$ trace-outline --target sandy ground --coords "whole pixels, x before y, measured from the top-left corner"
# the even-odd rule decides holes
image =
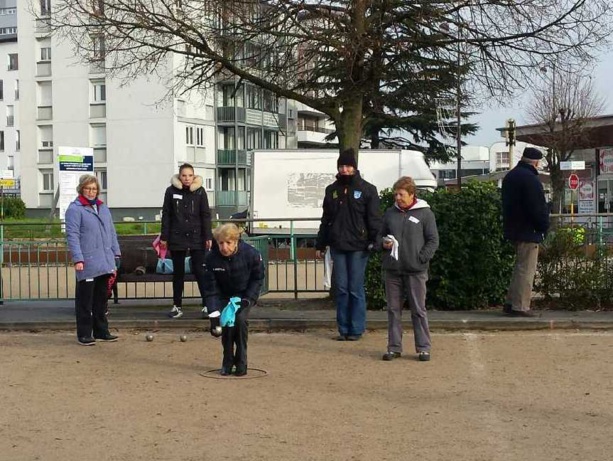
[[[145,342],[145,332],[120,331],[120,342],[86,347],[77,346],[72,332],[0,333],[0,460],[9,460],[313,460],[610,460],[613,452],[613,333],[459,333],[434,335],[433,361],[421,364],[409,352],[391,363],[379,360],[386,341],[384,332],[369,333],[361,342],[339,343],[331,340],[333,331],[250,335],[250,366],[267,370],[268,375],[258,379],[210,379],[200,374],[220,365],[220,343],[201,332],[188,332],[188,342],[179,342],[179,332],[156,332],[154,342]]]

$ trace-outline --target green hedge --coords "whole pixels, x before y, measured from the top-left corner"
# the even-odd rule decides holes
[[[3,197],[2,199],[3,215],[5,219],[23,219],[25,216],[25,211],[26,209],[25,204],[20,197]]]
[[[431,263],[428,286],[428,306],[444,310],[461,310],[481,308],[502,304],[509,282],[514,259],[512,246],[503,240],[500,193],[494,183],[469,182],[463,186],[461,191],[446,189],[439,189],[433,193],[423,193],[419,196],[428,202],[436,216],[440,239],[440,246]],[[366,275],[366,289],[368,306],[372,309],[382,309],[385,305],[380,254],[376,254],[370,259]],[[381,192],[381,201],[382,209],[386,209],[393,204],[393,193],[389,190]]]

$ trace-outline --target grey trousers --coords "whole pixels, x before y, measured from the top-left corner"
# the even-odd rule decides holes
[[[403,334],[402,321],[402,309],[406,299],[410,308],[416,352],[431,351],[431,342],[426,307],[426,284],[428,277],[426,272],[414,274],[402,274],[397,272],[385,271],[385,283],[388,317],[388,352],[402,352],[402,338]]]
[[[512,276],[507,295],[506,304],[511,305],[512,309],[518,311],[526,311],[530,310],[533,284],[537,267],[539,244],[531,242],[515,242],[516,258]]]

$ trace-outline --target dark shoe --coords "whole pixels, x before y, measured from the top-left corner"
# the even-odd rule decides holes
[[[383,353],[382,360],[385,361],[391,361],[402,356],[400,352],[397,352],[391,351],[384,354]]]
[[[91,346],[95,345],[95,339],[92,337],[80,337],[78,338],[78,342],[80,345],[87,346]]]
[[[426,351],[420,351],[418,354],[418,360],[421,361],[430,361],[430,353]]]
[[[220,370],[220,375],[223,376],[227,376],[231,375],[232,369],[232,367],[222,367]]]
[[[107,342],[115,342],[118,340],[118,336],[107,333],[107,334],[99,336],[95,336],[96,341],[97,340],[101,340]]]
[[[183,316],[183,314],[182,307],[177,306],[173,306],[171,310],[168,314],[169,317],[175,319],[177,319]]]
[[[222,334],[222,329],[220,325],[220,317],[216,317],[214,318],[209,318],[210,322],[210,332],[212,336],[217,338],[221,336]]]
[[[512,317],[523,317],[530,318],[537,317],[540,315],[531,310],[523,311],[516,310],[512,310],[509,315]]]
[[[235,373],[235,377],[236,375],[238,377],[247,375],[247,367],[236,367]]]
[[[340,335],[335,338],[336,341],[345,341],[347,340],[347,336],[345,335]]]
[[[504,304],[503,307],[502,312],[503,310],[503,314],[511,314],[513,310],[511,304]]]
[[[350,335],[346,337],[347,342],[348,341],[359,341],[361,339],[361,335]]]

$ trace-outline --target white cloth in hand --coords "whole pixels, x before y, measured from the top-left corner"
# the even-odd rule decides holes
[[[385,237],[388,239],[392,242],[391,257],[395,259],[396,260],[398,260],[398,255],[399,243],[395,237],[391,234],[389,234]]]

